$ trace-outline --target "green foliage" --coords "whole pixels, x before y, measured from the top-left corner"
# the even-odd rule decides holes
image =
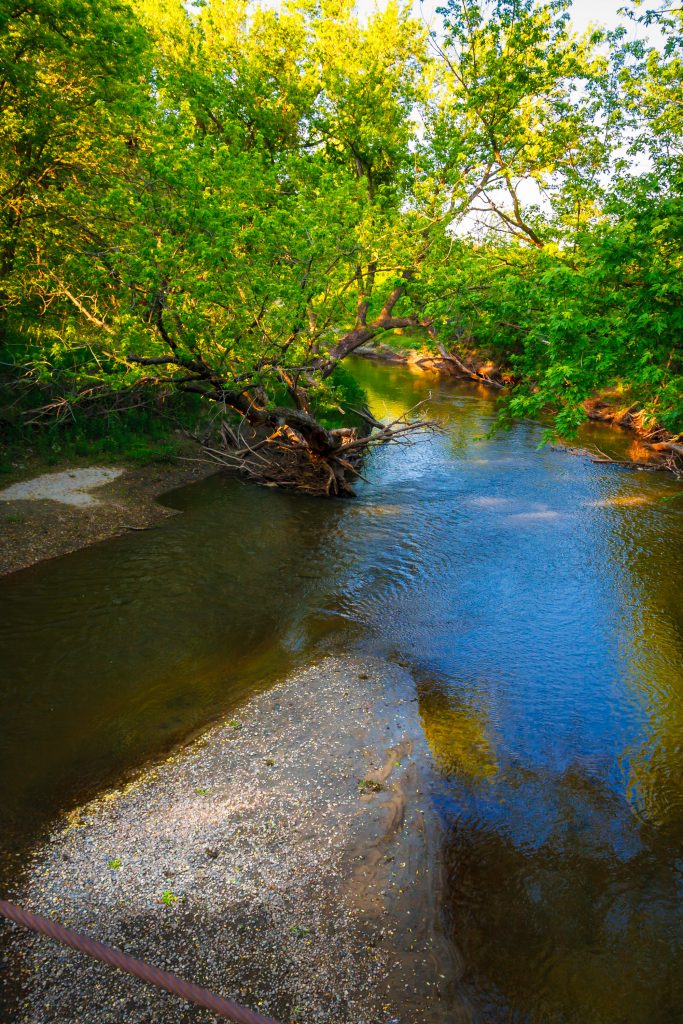
[[[429,39],[404,4],[390,0],[362,21],[350,0],[284,0],[278,9],[246,0],[184,4],[179,0],[26,0],[5,0],[0,9],[0,195],[0,432],[12,456],[28,446],[48,460],[81,454],[173,457],[176,425],[198,425],[202,396],[218,402],[217,410],[284,407],[307,408],[330,428],[350,425],[365,396],[339,362],[356,346],[400,328],[437,344],[485,346],[521,380],[505,405],[504,417],[531,415],[552,407],[558,432],[572,433],[590,394],[613,387],[674,433],[683,429],[680,344],[682,69],[681,14],[674,8],[657,15],[664,42],[652,47],[620,33],[573,34],[568,0],[449,0],[441,10],[443,26]]]
[[[601,41],[599,32],[577,38],[570,26],[571,0],[450,0],[440,10],[444,17],[445,42],[439,48],[442,59],[440,91],[430,110],[432,122],[431,155],[457,188],[456,214],[478,213],[483,224],[537,246],[556,236],[564,224],[580,225],[595,211],[601,193],[599,173],[604,167],[615,124],[602,99],[608,65],[596,45]]]
[[[625,185],[606,203],[607,219],[573,236],[572,248],[520,250],[517,245],[461,247],[458,293],[455,300],[459,330],[478,347],[485,347],[502,363],[510,367],[520,381],[505,405],[504,417],[536,416],[548,407],[555,410],[554,429],[560,435],[571,436],[585,416],[584,403],[590,397],[615,387],[620,393],[623,408],[634,404],[643,409],[650,424],[659,423],[675,434],[683,430],[683,256],[683,199],[663,192],[660,180],[642,177]]]
[[[3,307],[23,307],[28,294],[38,296],[47,304],[58,281],[68,291],[70,282],[63,276],[62,263],[71,247],[80,248],[93,235],[94,225],[82,205],[84,197],[102,196],[112,172],[125,168],[135,126],[139,123],[146,97],[137,80],[144,72],[145,34],[128,5],[114,0],[4,0],[0,12],[0,63],[3,81],[0,96],[0,193],[3,199],[0,215],[0,292]]]
[[[358,781],[358,787],[361,794],[373,793],[377,793],[382,791],[384,787],[377,781],[369,779],[362,779]]]
[[[360,425],[362,421],[354,415],[354,411],[363,409],[367,403],[367,398],[363,389],[352,374],[343,364],[339,364],[324,384],[311,392],[311,408],[313,413],[325,427],[331,428]]]
[[[59,349],[53,357],[37,338],[26,339],[25,345],[14,334],[12,343],[3,349],[4,360],[0,369],[0,472],[13,472],[13,466],[33,457],[48,465],[87,458],[108,461],[124,459],[134,462],[168,462],[181,452],[183,432],[203,433],[211,421],[199,398],[148,385],[121,388],[121,380],[95,376],[97,364],[80,350]]]
[[[491,141],[491,126],[512,144],[498,159],[482,139],[474,148],[505,180],[508,208],[486,190],[486,216],[452,243],[448,262],[439,265],[422,286],[428,312],[449,342],[483,348],[516,375],[518,383],[504,403],[502,422],[554,410],[553,432],[570,437],[585,417],[585,400],[610,389],[621,406],[642,408],[647,426],[659,424],[675,434],[683,430],[682,272],[683,268],[683,167],[681,163],[683,74],[680,12],[667,15],[661,25],[666,34],[663,49],[625,41],[623,31],[612,34],[609,66],[568,35],[566,4],[497,3],[485,19],[480,3],[453,1],[445,11],[455,55],[446,51],[460,101],[457,118],[476,117]],[[519,182],[531,178],[544,193],[544,204],[525,208]],[[618,130],[621,152],[606,143]],[[624,158],[624,147],[640,161],[640,167]],[[502,237],[494,219],[508,228]],[[651,168],[641,169],[646,154]],[[528,41],[520,47],[520,32]]]

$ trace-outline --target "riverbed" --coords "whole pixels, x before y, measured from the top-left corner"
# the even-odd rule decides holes
[[[357,500],[328,502],[257,488],[226,476],[213,477],[164,499],[178,514],[152,532],[127,535],[16,574],[0,581],[3,727],[0,737],[5,887],[20,889],[26,856],[66,812],[166,755],[253,696],[326,656],[366,657],[408,674],[434,777],[420,797],[440,824],[441,907],[458,975],[449,981],[473,1021],[642,1024],[675,1020],[683,1001],[681,845],[683,838],[683,497],[680,484],[664,473],[623,471],[547,447],[538,451],[543,425],[525,423],[489,438],[494,399],[484,389],[356,360],[354,371],[368,390],[375,416],[394,416],[432,393],[429,411],[444,431],[409,447],[375,451]],[[605,426],[592,426],[582,439],[616,455],[630,442]]]

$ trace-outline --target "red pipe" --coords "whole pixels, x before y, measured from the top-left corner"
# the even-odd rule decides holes
[[[170,973],[154,967],[121,951],[110,947],[98,941],[79,934],[51,920],[26,910],[4,900],[0,900],[0,914],[17,924],[46,936],[102,962],[139,978],[148,983],[207,1009],[215,1014],[236,1024],[278,1024],[273,1019],[254,1012]]]

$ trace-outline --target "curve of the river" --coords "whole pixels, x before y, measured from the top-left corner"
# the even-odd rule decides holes
[[[429,409],[444,431],[409,447],[375,452],[358,500],[327,502],[255,487],[221,476],[175,493],[167,502],[184,513],[150,532],[120,538],[14,575],[0,582],[1,733],[0,759],[6,863],[61,810],[198,730],[241,696],[326,648],[369,651],[408,666],[415,680],[422,722],[440,777],[431,794],[444,823],[448,882],[445,900],[452,934],[464,960],[466,993],[480,1022],[654,1024],[678,1020],[683,1002],[683,496],[680,485],[664,473],[625,472],[546,447],[538,451],[542,426],[527,423],[487,438],[494,415],[492,395],[477,388],[356,360],[354,371],[369,393],[374,414],[393,417],[433,391]],[[586,435],[603,449],[629,443],[605,427],[591,427]]]

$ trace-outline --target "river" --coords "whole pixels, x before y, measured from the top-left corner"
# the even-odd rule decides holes
[[[528,422],[488,438],[494,415],[493,395],[481,389],[354,359],[354,372],[367,389],[375,416],[395,416],[432,392],[428,410],[444,430],[408,447],[375,451],[356,501],[324,501],[256,487],[219,475],[168,496],[164,501],[182,514],[145,533],[133,533],[0,580],[2,853],[5,875],[18,871],[23,852],[62,811],[129,773],[206,726],[241,698],[325,651],[367,652],[410,668],[438,779],[429,795],[443,821],[447,883],[443,901],[451,936],[464,961],[463,988],[479,1023],[661,1024],[681,1018],[683,986],[683,488],[666,474],[625,471],[539,445],[544,428]],[[606,426],[586,427],[585,440],[620,454],[629,440]]]

